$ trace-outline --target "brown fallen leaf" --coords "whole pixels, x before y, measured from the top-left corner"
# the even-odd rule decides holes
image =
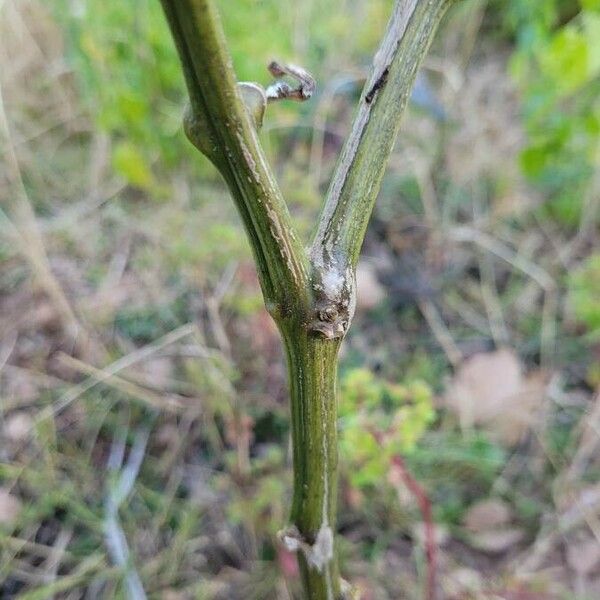
[[[511,516],[510,508],[506,503],[498,499],[486,499],[474,503],[466,512],[463,522],[465,527],[472,532],[478,532],[500,528],[509,523]]]
[[[525,377],[523,373],[523,368],[516,354],[511,349],[501,349],[493,352],[476,354],[463,362],[457,370],[449,385],[444,399],[447,406],[456,413],[463,428],[468,429],[476,425],[482,426],[498,441],[509,446],[517,444],[534,419],[534,415],[544,397],[546,378],[543,373],[537,372]]]
[[[471,546],[479,550],[492,554],[499,554],[505,552],[520,542],[524,536],[524,532],[518,528],[504,528],[502,529],[492,529],[471,534],[468,539]]]

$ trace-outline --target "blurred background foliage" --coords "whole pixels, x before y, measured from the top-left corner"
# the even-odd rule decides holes
[[[137,584],[155,598],[287,598],[298,577],[293,558],[278,545],[276,535],[287,519],[291,480],[285,372],[276,331],[263,309],[248,246],[227,192],[212,166],[187,143],[180,129],[185,87],[159,1],[9,0],[0,4],[0,157],[0,398],[3,404],[0,479],[0,597],[13,598],[131,598]],[[417,480],[433,506],[438,555],[437,578],[442,598],[599,598],[600,553],[595,522],[600,506],[598,450],[600,364],[600,3],[596,0],[465,0],[450,10],[421,72],[371,223],[358,273],[359,307],[344,351],[340,376],[340,548],[343,572],[370,598],[418,598],[425,580],[423,516],[406,474]],[[311,102],[269,105],[261,138],[301,232],[308,239],[392,2],[388,0],[219,1],[238,79],[270,83],[266,66],[273,57],[299,63],[315,75],[320,90]]]

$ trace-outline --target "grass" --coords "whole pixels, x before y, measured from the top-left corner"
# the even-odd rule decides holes
[[[10,598],[131,598],[138,579],[148,598],[288,598],[298,574],[276,539],[288,515],[291,481],[284,365],[274,326],[261,308],[258,286],[231,202],[212,170],[189,151],[178,128],[182,88],[156,7],[149,3],[130,40],[118,40],[128,7],[107,6],[91,29],[89,18],[32,1],[3,3],[0,13],[0,104],[7,123],[0,133],[0,395],[2,411],[0,453],[0,596]],[[434,393],[435,418],[406,457],[406,464],[432,500],[435,522],[447,534],[438,551],[438,583],[446,599],[537,594],[539,598],[595,598],[598,565],[586,566],[577,551],[598,539],[598,349],[593,296],[598,248],[597,222],[562,220],[547,208],[548,189],[524,178],[517,157],[526,144],[521,109],[524,94],[505,73],[510,56],[519,50],[513,37],[492,32],[500,17],[493,7],[484,14],[467,3],[451,14],[424,70],[446,118],[413,105],[396,149],[363,252],[386,298],[372,308],[360,307],[343,355],[342,380],[358,368],[368,368],[382,394],[369,419],[390,410],[390,391],[423,379]],[[273,54],[290,56],[315,71],[322,93],[309,105],[275,107],[265,125],[271,154],[284,156],[277,168],[307,235],[336,156],[367,56],[386,13],[386,2],[356,3],[339,18],[341,3],[303,3],[284,23],[283,43],[247,30],[248,15],[224,13],[242,77],[267,79],[263,66]],[[422,518],[413,500],[382,461],[377,479],[360,470],[362,457],[349,451],[342,465],[340,530],[342,572],[373,598],[417,598],[425,575],[422,544],[414,524]],[[515,349],[521,369],[544,380],[537,409],[516,445],[501,440],[492,421],[466,428],[446,397],[459,369],[447,348],[457,348],[461,360],[505,346]],[[512,517],[503,527],[520,530],[521,538],[498,553],[476,547],[464,521],[474,505],[489,498],[507,503]],[[241,3],[259,22],[272,23],[283,10],[271,3]],[[357,38],[355,49],[343,56],[338,50]],[[127,171],[139,160],[147,174]],[[473,47],[463,31],[479,32]],[[16,238],[37,239],[23,250]]]

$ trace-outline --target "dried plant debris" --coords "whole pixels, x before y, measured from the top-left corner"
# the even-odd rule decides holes
[[[516,445],[535,421],[536,412],[542,404],[546,388],[544,375],[534,372],[525,376],[523,372],[524,368],[517,355],[509,349],[502,349],[493,352],[476,354],[464,361],[459,367],[449,383],[444,402],[457,414],[463,430],[482,425],[492,436],[508,446]]]

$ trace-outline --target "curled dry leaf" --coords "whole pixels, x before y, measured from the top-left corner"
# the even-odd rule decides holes
[[[466,429],[478,425],[485,427],[496,440],[509,446],[517,444],[534,419],[534,414],[542,402],[545,389],[545,376],[540,372],[524,377],[521,363],[515,353],[508,349],[501,349],[493,352],[476,354],[463,362],[459,367],[449,385],[445,398],[446,405],[457,414],[462,427]]]

